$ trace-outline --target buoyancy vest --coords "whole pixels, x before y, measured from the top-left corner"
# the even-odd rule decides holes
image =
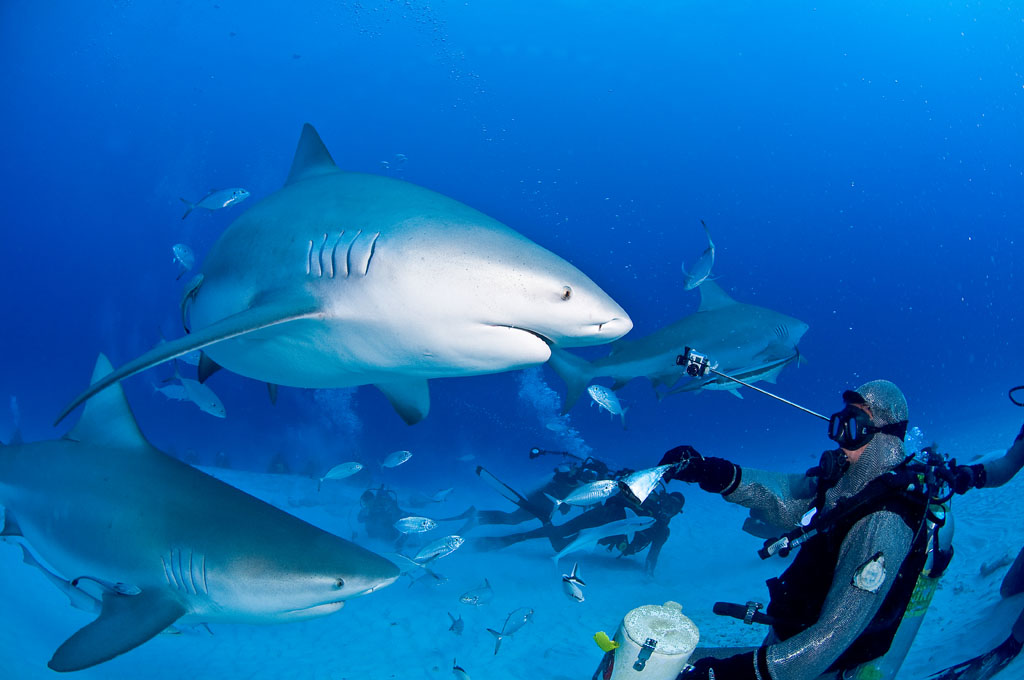
[[[851,668],[882,655],[888,650],[905,612],[927,556],[928,533],[923,528],[929,501],[925,495],[892,488],[891,492],[863,502],[851,512],[843,513],[802,545],[790,567],[781,576],[766,581],[771,597],[766,613],[777,620],[772,628],[779,640],[785,640],[801,632],[817,622],[826,598],[832,586],[841,546],[852,527],[862,519],[876,512],[888,511],[898,515],[914,534],[910,550],[897,570],[894,581],[876,615],[861,634],[827,670],[832,671]],[[886,564],[887,573],[891,574],[891,564]],[[860,493],[871,493],[868,488]],[[854,496],[851,501],[861,500]]]

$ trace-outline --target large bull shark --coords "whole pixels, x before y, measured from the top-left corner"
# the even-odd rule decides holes
[[[27,547],[26,562],[40,567],[79,608],[99,611],[99,617],[64,641],[48,664],[55,671],[80,670],[108,660],[143,643],[172,625],[211,622],[272,623],[302,620],[339,611],[347,599],[370,593],[395,581],[400,570],[387,559],[315,527],[160,452],[148,443],[139,430],[119,385],[92,398],[74,429],[62,439],[0,448],[0,500],[3,537]],[[113,369],[101,354],[93,376],[96,381]]]
[[[419,422],[430,409],[427,379],[492,373],[545,363],[552,347],[586,346],[611,342],[628,332],[633,324],[622,308],[573,265],[499,222],[451,198],[397,179],[339,170],[313,126],[305,124],[285,186],[242,214],[217,241],[185,295],[191,334],[161,344],[88,388],[67,407],[58,420],[96,393],[133,374],[201,348],[208,362],[272,385],[325,388],[375,384],[407,423]]]
[[[714,282],[706,280],[700,286],[701,302],[697,312],[637,340],[621,340],[613,344],[609,355],[591,363],[566,351],[554,348],[550,364],[567,384],[567,394],[563,411],[567,413],[593,378],[607,376],[615,379],[614,389],[618,389],[635,377],[648,377],[657,391],[659,386],[672,387],[684,374],[684,368],[676,364],[676,357],[690,347],[706,355],[718,371],[746,381],[768,380],[772,382],[785,366],[799,357],[797,345],[808,328],[807,324],[794,318],[766,308],[737,302]],[[690,381],[666,393],[704,389],[725,389],[738,396],[738,384],[710,374],[707,378]]]

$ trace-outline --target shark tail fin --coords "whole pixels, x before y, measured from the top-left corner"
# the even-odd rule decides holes
[[[566,396],[562,412],[563,416],[569,411],[582,394],[593,377],[593,370],[589,362],[566,351],[556,347],[551,347],[550,365],[566,384]]]
[[[154,366],[215,343],[238,337],[257,330],[296,320],[317,317],[320,313],[315,302],[309,301],[293,302],[295,301],[256,306],[216,322],[205,328],[180,338],[160,344],[148,352],[122,366],[104,377],[94,376],[92,384],[72,401],[57,418],[55,426],[78,406],[98,393],[128,377]]]
[[[184,198],[179,197],[179,200],[187,206],[186,210],[181,219],[183,220],[187,218],[194,209],[196,205],[189,201]]]

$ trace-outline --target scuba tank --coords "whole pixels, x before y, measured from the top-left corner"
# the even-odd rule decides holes
[[[940,580],[951,560],[953,553],[952,542],[954,530],[953,515],[948,501],[929,504],[925,530],[929,533],[926,564],[918,578],[909,603],[888,651],[883,655],[859,666],[846,676],[851,680],[890,680],[895,678],[920,628]]]
[[[680,604],[671,601],[661,605],[644,605],[631,610],[623,619],[612,641],[602,632],[595,635],[595,641],[606,652],[591,680],[674,680],[683,669],[697,645],[699,638],[698,628],[689,618],[682,614]]]

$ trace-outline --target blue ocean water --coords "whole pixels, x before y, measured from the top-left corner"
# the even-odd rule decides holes
[[[826,4],[538,2],[165,2],[40,3],[8,0],[0,6],[0,107],[3,337],[2,407],[15,398],[26,439],[54,438],[53,417],[86,384],[97,353],[106,352],[117,366],[181,331],[178,308],[182,287],[170,247],[187,242],[199,261],[234,218],[282,185],[303,123],[314,123],[341,168],[399,177],[446,194],[489,214],[577,265],[630,313],[637,338],[695,311],[700,295],[682,289],[681,263],[691,264],[707,244],[699,220],[706,220],[717,245],[714,277],[735,299],[775,309],[810,324],[800,348],[806,364],[785,368],[775,389],[786,397],[826,414],[839,409],[841,392],[872,378],[891,378],[907,393],[913,426],[963,457],[1007,446],[1021,417],[1005,398],[1006,389],[1024,381],[1021,257],[1024,219],[1024,74],[1021,69],[1023,7],[1017,3]],[[282,456],[291,471],[315,476],[344,459],[376,463],[396,448],[414,451],[422,467],[395,470],[389,484],[435,488],[480,484],[458,459],[467,456],[522,484],[550,470],[549,461],[529,461],[528,448],[579,448],[621,465],[646,466],[679,442],[759,468],[804,469],[829,445],[822,422],[751,392],[741,401],[722,391],[657,399],[644,379],[628,384],[619,395],[630,407],[627,429],[582,400],[571,413],[572,436],[544,428],[565,388],[551,369],[432,381],[432,408],[426,421],[407,428],[373,387],[323,392],[284,388],[272,407],[262,385],[224,371],[210,380],[229,414],[223,421],[154,393],[152,384],[170,374],[163,366],[123,383],[141,427],[155,446],[190,461],[260,471]],[[230,185],[251,190],[250,202],[181,220],[181,202]],[[0,439],[14,427],[14,415],[0,416]],[[594,359],[607,351],[600,346],[580,353]]]

